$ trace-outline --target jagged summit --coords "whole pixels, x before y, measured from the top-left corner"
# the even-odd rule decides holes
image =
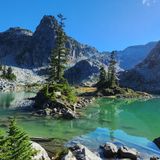
[[[55,32],[56,28],[58,25],[58,23],[55,17],[53,16],[48,15],[50,16],[48,16],[47,15],[43,16],[43,17],[40,22],[40,23],[37,27],[35,32],[34,35],[39,34],[46,34],[48,32],[52,32],[50,31]]]
[[[58,25],[58,23],[55,17],[54,16],[46,15],[44,16],[42,17],[44,18],[42,18],[38,27],[42,27],[46,26],[52,28],[54,28],[55,25]]]

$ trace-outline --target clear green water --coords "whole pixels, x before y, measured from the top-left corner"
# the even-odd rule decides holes
[[[29,113],[24,113],[17,111],[13,110],[14,105],[20,100],[24,98],[30,97],[34,96],[34,93],[16,92],[18,93],[0,93],[0,128],[5,129],[8,124],[8,116],[16,116],[19,125],[25,129],[31,136],[44,137],[49,137],[62,138],[68,140],[76,136],[84,135],[96,130],[98,127],[107,129],[111,131],[117,130],[123,131],[128,134],[133,136],[144,137],[148,138],[148,139],[152,140],[156,137],[160,137],[160,99],[142,100],[126,100],[102,99],[98,99],[95,103],[90,105],[85,109],[81,110],[83,116],[79,119],[70,121],[58,120],[51,118],[34,117]]]

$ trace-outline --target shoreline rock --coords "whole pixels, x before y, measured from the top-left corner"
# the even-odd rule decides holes
[[[32,156],[32,160],[51,160],[48,155],[48,154],[44,148],[39,144],[35,142],[32,141],[31,144],[32,144],[32,148],[37,151],[37,153],[33,158]]]
[[[81,109],[85,107],[89,104],[93,102],[94,98],[95,97],[79,97],[79,100],[77,101],[78,102],[72,105],[67,104],[69,103],[64,103],[60,101],[57,101],[57,100],[54,102],[48,101],[44,104],[43,105],[41,108],[41,109],[36,110],[36,107],[34,110],[32,114],[36,116],[50,116],[54,118],[57,117],[55,118],[59,118],[68,119],[69,120],[78,118],[79,116],[77,112],[77,109]]]
[[[129,148],[129,147],[122,144],[120,147],[118,144],[118,147],[115,143],[111,142],[107,142],[103,145],[99,146],[99,150],[97,147],[97,150],[92,150],[82,144],[78,143],[74,143],[70,146],[66,147],[64,146],[65,140],[56,139],[52,138],[45,138],[37,137],[35,138],[31,138],[32,141],[38,143],[41,147],[45,148],[44,149],[47,153],[50,159],[65,160],[98,160],[115,159],[119,160],[120,159],[124,159],[137,160],[144,159],[143,155],[137,149],[133,148]],[[146,155],[148,156],[144,158],[146,159],[151,160],[157,160],[160,158],[159,157],[151,155]]]

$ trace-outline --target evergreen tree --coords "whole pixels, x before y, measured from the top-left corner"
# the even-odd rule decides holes
[[[50,68],[50,72],[49,81],[54,82],[59,82],[63,81],[63,77],[65,66],[67,62],[67,56],[69,52],[67,48],[66,47],[67,36],[66,35],[63,28],[64,28],[64,21],[65,19],[62,14],[60,14],[58,15],[59,21],[59,26],[57,26],[56,33],[57,36],[56,41],[55,48],[50,52],[52,52],[51,57]]]
[[[107,78],[107,75],[104,67],[102,66],[100,69],[100,74],[99,78],[101,82],[106,82]]]
[[[108,69],[108,81],[109,87],[113,87],[117,85],[116,69],[116,63],[117,65],[116,57],[116,53],[117,52],[113,51],[110,56],[109,64]]]
[[[9,67],[8,66],[7,73],[8,76],[12,74],[12,69],[13,68]]]
[[[4,64],[2,72],[3,76],[6,76],[6,72],[7,74],[6,70],[6,66]]]
[[[31,159],[34,154],[30,141],[29,137],[27,136],[25,132],[24,132],[19,128],[16,126],[16,123],[14,119],[13,118],[10,122],[10,124],[8,134],[8,142],[7,149],[10,150],[9,159],[12,160],[31,160]]]
[[[10,155],[11,154],[10,150],[8,148],[8,139],[2,135],[0,133],[0,160],[10,160],[9,154]]]

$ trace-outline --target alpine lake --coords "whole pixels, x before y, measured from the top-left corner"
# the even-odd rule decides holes
[[[28,92],[15,92],[5,93],[0,92],[0,128],[2,131],[7,129],[9,122],[8,117],[12,116],[16,117],[18,125],[24,129],[31,137],[39,137],[56,138],[63,139],[67,141],[72,140],[76,142],[77,141],[90,145],[94,143],[93,148],[105,141],[114,141],[125,142],[133,146],[137,145],[144,147],[150,147],[151,151],[154,147],[147,145],[155,138],[160,137],[160,98],[144,99],[116,99],[102,98],[95,100],[95,102],[80,110],[82,116],[79,119],[71,120],[54,119],[50,117],[43,117],[33,116],[31,113],[18,110],[15,108],[18,102],[27,98],[34,97],[36,93]]]

